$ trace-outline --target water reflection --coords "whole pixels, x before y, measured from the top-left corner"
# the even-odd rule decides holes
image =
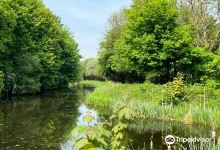
[[[95,119],[92,123],[93,125],[99,122],[106,117],[110,115],[110,112],[102,111],[96,111],[93,109],[85,106],[85,97],[93,91],[93,88],[80,87],[69,91],[50,92],[44,95],[39,96],[19,97],[15,97],[7,101],[0,101],[0,150],[71,150],[73,145],[70,133],[77,125],[86,125],[82,118],[84,117],[89,110]],[[149,120],[144,121],[138,120],[140,121],[133,122],[129,125],[129,129],[127,133],[133,140],[130,146],[136,149],[142,149],[145,147],[146,150],[151,148],[157,150],[162,150],[167,148],[164,142],[164,137],[169,134],[177,136],[188,137],[210,137],[212,133],[212,128],[206,126],[194,125],[188,126],[180,123]],[[219,138],[219,130],[216,130],[216,137]]]
[[[85,127],[88,123],[87,122],[83,120],[83,117],[87,115],[88,112],[92,114],[91,115],[95,118],[94,119],[90,124],[90,126],[93,126],[98,123],[98,115],[96,111],[92,109],[89,109],[85,106],[87,105],[81,105],[79,108],[79,110],[80,116],[79,116],[77,121],[77,125],[85,125]]]
[[[19,97],[14,98],[9,101],[0,101],[0,111],[3,115],[2,120],[2,125],[0,125],[0,149],[5,150],[36,150],[59,150],[62,143],[65,143],[66,138],[71,131],[77,124],[78,116],[80,116],[78,109],[85,100],[85,94],[93,90],[90,88],[82,88],[82,87],[68,91],[52,92],[48,93],[44,95],[39,96]]]
[[[200,137],[211,138],[212,136],[212,131],[213,131],[211,127],[199,125],[198,124],[190,125],[185,125],[181,123],[164,121],[148,120],[142,121],[144,120],[140,120],[134,122],[130,124],[129,129],[129,136],[132,137],[133,141],[132,146],[136,149],[140,149],[144,147],[146,147],[146,149],[150,149],[153,143],[153,149],[159,149],[163,150],[167,149],[167,146],[165,142],[165,137],[168,135],[173,135],[173,136],[189,138]],[[186,144],[187,143],[180,145],[181,143],[175,143],[178,144],[174,146],[178,146],[180,147],[184,146],[186,147],[190,145]],[[218,138],[220,133],[218,128],[216,131],[216,137]]]
[[[92,126],[96,125],[99,122],[98,117],[99,119],[97,112],[95,110],[87,108],[86,105],[82,104],[78,109],[79,115],[77,119],[76,125],[77,123],[78,127],[80,125],[87,126],[88,123],[87,122],[83,120],[83,117],[87,115],[88,112],[92,114],[91,115],[95,118],[94,119],[90,124]],[[61,150],[72,150],[73,144],[74,146],[73,140],[74,136],[73,138],[74,135],[71,135],[70,132],[66,139],[66,142],[63,144],[61,144]]]

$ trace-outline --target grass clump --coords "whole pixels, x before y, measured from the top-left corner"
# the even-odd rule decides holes
[[[133,118],[138,119],[155,118],[153,119],[180,121],[187,124],[196,123],[208,124],[214,127],[220,126],[220,112],[219,110],[220,104],[219,100],[220,96],[220,89],[212,86],[198,84],[192,85],[185,85],[180,77],[172,82],[165,85],[156,85],[151,83],[135,84],[123,84],[119,83],[109,82],[96,83],[98,86],[92,94],[87,97],[87,104],[91,106],[99,107],[107,107],[113,109],[119,106],[121,99],[128,98],[128,106],[133,110],[134,114]]]
[[[80,84],[91,86],[98,87],[106,84],[107,82],[108,81],[103,81],[89,80],[82,80],[84,81],[80,81]]]

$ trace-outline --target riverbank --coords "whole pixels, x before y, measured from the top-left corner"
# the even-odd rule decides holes
[[[157,85],[149,83],[137,84],[125,84],[109,82],[89,81],[83,81],[82,84],[92,85],[96,87],[95,91],[91,94],[87,96],[87,104],[94,107],[101,108],[108,108],[113,109],[118,107],[122,105],[122,100],[126,100],[128,106],[133,110],[135,119],[141,119],[141,120],[149,118],[163,120],[173,121],[177,121],[182,122],[186,124],[198,123],[207,125],[211,126],[215,128],[220,126],[220,100],[219,102],[220,94],[220,90],[209,86],[197,85],[186,85],[182,87],[182,96],[178,103],[174,103],[176,100],[176,98],[172,98],[173,90],[167,89],[167,86],[161,85]]]

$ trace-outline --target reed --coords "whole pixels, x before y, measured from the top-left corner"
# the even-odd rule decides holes
[[[105,107],[113,109],[121,105],[121,100],[127,97],[128,101],[128,106],[135,112],[134,119],[141,119],[154,118],[156,119],[178,121],[188,124],[197,123],[206,124],[212,126],[220,126],[220,110],[219,112],[220,104],[220,90],[211,87],[207,87],[203,85],[195,84],[197,85],[184,85],[184,95],[181,100],[180,98],[177,104],[174,103],[175,97],[171,98],[172,94],[173,96],[172,90],[168,90],[164,85],[156,85],[151,83],[135,84],[124,84],[111,82],[83,81],[89,83],[97,87],[96,88],[95,91],[91,94],[87,96],[87,104],[91,106],[100,107]]]

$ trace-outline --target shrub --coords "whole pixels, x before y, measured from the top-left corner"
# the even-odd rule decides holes
[[[209,79],[208,81],[207,79],[205,86],[208,88],[214,88],[215,89],[220,88],[220,80]]]
[[[168,82],[168,83],[163,86],[165,86],[166,96],[165,100],[162,101],[162,103],[168,104],[172,104],[176,105],[186,100],[185,95],[184,86],[185,88],[184,82],[182,77],[177,77],[179,78],[173,78],[175,79],[171,82]]]

